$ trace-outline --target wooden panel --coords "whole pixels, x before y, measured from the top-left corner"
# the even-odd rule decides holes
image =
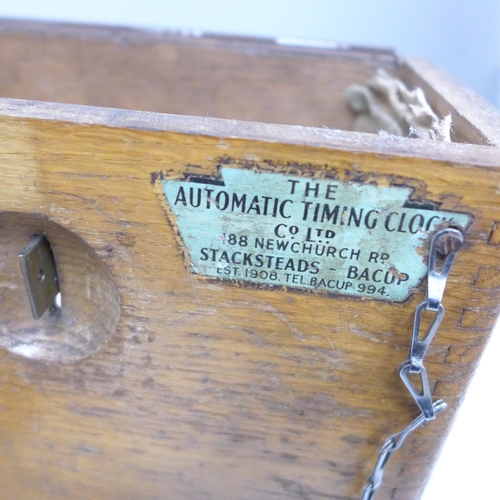
[[[213,175],[223,157],[252,164],[259,171],[272,164],[300,175],[346,175],[352,171],[394,184],[416,184],[426,199],[440,203],[442,209],[473,213],[474,219],[451,274],[444,301],[447,314],[428,355],[427,369],[435,387],[434,398],[443,397],[451,406],[439,419],[418,431],[391,460],[379,498],[418,499],[488,335],[500,294],[498,288],[478,288],[476,278],[484,267],[498,267],[498,249],[487,242],[494,222],[500,220],[498,173],[499,154],[497,148],[399,139],[290,127],[4,100],[0,109],[0,158],[3,175],[1,210],[42,214],[85,240],[108,264],[120,292],[121,316],[118,330],[107,345],[86,360],[65,364],[32,362],[5,352],[0,353],[2,456],[1,480],[5,498],[99,498],[284,499],[357,498],[385,437],[405,426],[419,412],[397,376],[396,367],[406,358],[415,306],[424,298],[423,285],[407,303],[393,304],[285,290],[271,290],[211,281],[195,276],[187,269],[175,230],[167,220],[159,186],[151,183],[151,172],[166,170],[172,175],[190,170]],[[12,304],[2,303],[1,320],[5,326]],[[486,324],[477,311],[479,307],[490,310]]]
[[[383,68],[402,80],[411,88],[418,86],[423,89],[432,106],[441,117],[451,113],[453,118],[452,141],[486,145],[498,143],[498,121],[492,107],[469,90],[429,63],[414,59],[400,60],[389,50],[353,47],[315,48],[284,41],[153,32],[133,29],[0,20],[0,61],[4,70],[0,76],[1,95],[7,97],[223,118],[351,130],[353,119],[345,98],[345,90],[354,83],[362,84],[372,77],[377,68]]]
[[[1,96],[6,97],[50,101],[254,121],[349,129],[353,120],[345,98],[345,89],[353,83],[362,83],[369,79],[378,67],[396,68],[395,56],[389,51],[377,51],[365,49],[317,49],[285,46],[270,40],[207,36],[190,36],[125,29],[5,21],[0,23],[0,62],[3,68],[0,80]]]

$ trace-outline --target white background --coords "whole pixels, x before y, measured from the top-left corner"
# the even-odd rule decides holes
[[[500,0],[288,0],[143,0],[139,1],[115,0],[2,0],[0,4],[0,17],[112,24],[152,28],[172,28],[218,33],[314,39],[393,48],[401,55],[422,57],[439,65],[496,106],[500,107]],[[500,331],[496,332],[486,352],[424,496],[425,500],[448,499],[461,500],[498,498],[497,456],[500,445],[496,407],[498,373],[494,365],[500,354]]]

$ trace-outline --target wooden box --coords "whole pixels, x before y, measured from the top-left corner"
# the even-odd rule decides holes
[[[433,230],[459,222],[466,238],[450,274],[443,301],[447,313],[425,358],[434,399],[443,398],[450,406],[437,419],[416,430],[390,460],[377,498],[418,499],[498,315],[500,294],[499,113],[470,91],[424,61],[398,59],[390,51],[284,45],[274,41],[143,32],[126,29],[2,21],[0,25],[0,161],[2,175],[0,205],[1,360],[0,377],[1,481],[3,498],[72,499],[358,499],[385,438],[409,424],[420,411],[399,378],[396,367],[408,357],[415,307],[426,297],[425,269]],[[425,93],[436,114],[453,116],[452,143],[349,132],[353,119],[344,94],[349,85],[367,81],[379,67]],[[17,256],[36,233],[46,235],[54,253],[62,294],[61,316],[32,319]],[[382,192],[400,200],[393,211],[376,203]],[[409,258],[416,272],[397,268]],[[419,241],[402,251],[416,232]],[[323,214],[331,229],[317,222]],[[428,222],[438,212],[440,224]],[[382,232],[375,232],[375,214]]]

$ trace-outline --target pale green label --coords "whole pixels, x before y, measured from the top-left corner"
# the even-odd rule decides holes
[[[428,246],[428,237],[440,228],[451,226],[464,230],[471,220],[468,214],[413,208],[408,201],[413,189],[405,187],[381,187],[353,182],[345,183],[335,180],[288,176],[284,174],[223,167],[219,179],[191,177],[185,180],[163,180],[163,189],[183,242],[189,251],[190,265],[194,273],[213,278],[264,285],[320,291],[329,293],[399,302],[404,301],[427,272],[425,260],[417,249]]]

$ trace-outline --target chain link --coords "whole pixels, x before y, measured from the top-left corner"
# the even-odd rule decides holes
[[[380,450],[376,465],[372,474],[368,479],[363,492],[361,500],[371,500],[374,494],[381,484],[385,466],[393,452],[400,448],[404,440],[411,432],[419,427],[426,422],[426,417],[421,413],[415,420],[402,431],[389,437],[385,442]],[[446,403],[442,400],[438,400],[433,405],[434,414],[436,415],[447,407]]]
[[[425,355],[440,325],[445,313],[445,309],[441,303],[449,273],[457,252],[463,243],[463,236],[461,232],[451,227],[440,231],[434,235],[431,244],[428,267],[426,299],[418,305],[415,311],[412,337],[408,359],[401,364],[398,369],[401,378],[422,412],[413,422],[402,431],[389,437],[382,446],[373,472],[368,478],[362,494],[361,500],[371,500],[373,496],[381,484],[385,467],[392,453],[400,447],[407,436],[414,430],[426,422],[435,419],[437,414],[446,408],[446,404],[442,399],[432,403],[432,394],[428,377],[424,364]],[[421,324],[422,316],[425,311],[429,311],[435,315],[425,334],[421,336]],[[411,374],[420,376],[420,388],[416,388],[410,378]]]

